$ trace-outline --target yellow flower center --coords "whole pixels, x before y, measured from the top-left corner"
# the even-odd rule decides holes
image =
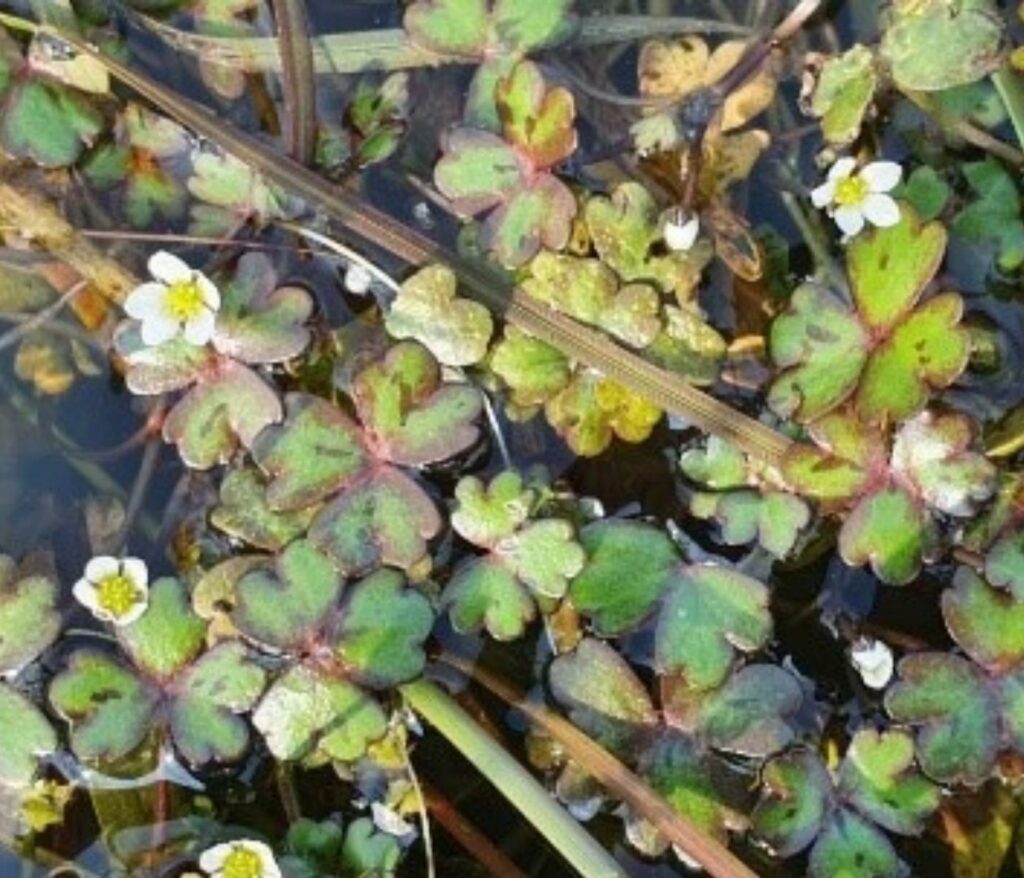
[[[235,847],[224,860],[222,871],[223,878],[262,878],[264,873],[262,861],[257,853],[242,847]]]
[[[170,316],[179,322],[187,322],[198,316],[202,312],[205,302],[201,288],[194,280],[175,282],[168,287],[165,297],[165,307]]]
[[[114,574],[103,579],[97,585],[97,601],[100,607],[116,618],[120,618],[127,614],[139,601],[141,593],[133,581],[122,574]]]
[[[835,202],[841,206],[855,206],[861,204],[870,192],[868,182],[860,177],[848,177],[838,182],[835,191]]]

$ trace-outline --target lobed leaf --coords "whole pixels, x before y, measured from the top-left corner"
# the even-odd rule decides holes
[[[23,575],[11,557],[0,554],[0,677],[12,675],[36,658],[55,641],[60,631],[61,617],[57,609],[57,585],[51,578],[41,575]]]
[[[167,682],[189,665],[204,648],[207,624],[193,612],[189,592],[178,579],[165,577],[151,584],[149,590],[149,605],[143,615],[130,624],[117,629],[118,640],[135,666],[146,675],[161,683]]]
[[[804,850],[816,839],[831,809],[832,799],[832,785],[828,772],[816,754],[799,749],[772,759],[764,768],[761,779],[763,791],[751,817],[752,828],[756,835],[766,843],[770,851],[777,857],[790,857]]]
[[[221,531],[252,546],[270,551],[279,551],[303,533],[308,527],[316,512],[316,506],[292,511],[275,511],[269,505],[266,494],[267,485],[259,472],[248,468],[229,470],[220,487],[220,503],[211,512],[211,523]]]
[[[459,632],[472,632],[484,627],[490,636],[499,641],[510,641],[522,636],[527,626],[536,617],[536,604],[530,592],[522,585],[516,575],[498,557],[471,558],[457,568],[441,596],[441,605],[449,614],[453,625]]]
[[[458,534],[475,545],[484,548],[493,548],[504,538],[512,535],[528,519],[535,497],[535,492],[530,488],[525,487],[521,476],[513,470],[507,470],[496,475],[487,486],[476,477],[468,476],[461,478],[455,488],[456,505],[451,515],[451,524]]]
[[[956,572],[953,587],[943,593],[941,602],[943,617],[952,637],[971,659],[989,671],[998,672],[1013,669],[1024,661],[1024,603],[1020,603],[1011,595],[993,589],[969,568],[961,567]]]
[[[822,120],[822,131],[827,141],[838,146],[843,146],[853,141],[859,135],[864,118],[872,103],[878,83],[873,52],[865,46],[856,44],[844,53],[830,58],[821,69],[811,100],[810,111]]]
[[[58,747],[57,736],[46,717],[26,696],[8,685],[0,683],[0,785],[5,786],[25,787],[31,784],[36,775],[39,759],[55,752]]]

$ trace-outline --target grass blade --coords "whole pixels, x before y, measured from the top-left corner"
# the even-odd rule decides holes
[[[273,0],[273,9],[277,27],[282,79],[287,120],[287,141],[289,154],[298,162],[307,166],[313,163],[316,143],[316,113],[313,56],[309,27],[303,0]]]

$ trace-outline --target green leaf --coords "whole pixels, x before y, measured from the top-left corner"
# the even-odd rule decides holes
[[[315,515],[316,507],[311,507],[290,512],[277,512],[270,508],[266,495],[266,484],[259,472],[248,468],[229,470],[220,486],[220,504],[214,508],[211,514],[211,523],[220,530],[255,547],[278,552],[305,531]]]
[[[204,374],[214,372],[219,361],[217,357],[209,348],[192,345],[180,336],[159,346],[149,347],[142,342],[139,322],[125,320],[116,328],[114,336],[114,346],[117,353],[127,362],[126,382],[129,390],[136,395],[158,395],[184,389],[199,380]]]
[[[706,692],[693,692],[685,684],[675,685],[673,679],[663,680],[663,705],[668,722],[674,727],[697,736],[715,749],[752,758],[764,758],[785,748],[795,737],[793,722],[804,701],[804,693],[798,680],[790,673],[775,665],[752,664],[739,669],[719,688]]]
[[[752,829],[776,857],[791,857],[808,847],[818,835],[831,806],[832,790],[829,774],[816,754],[799,749],[770,760],[763,770],[761,779],[763,790],[760,799],[751,816]]]
[[[354,382],[353,395],[362,421],[369,434],[369,441],[378,457],[400,465],[420,466],[449,458],[473,445],[479,439],[479,429],[475,422],[482,411],[483,403],[479,390],[469,385],[442,382],[439,365],[426,348],[415,342],[403,342],[391,347],[385,358],[361,371]]]
[[[149,606],[140,618],[128,625],[117,628],[118,639],[134,664],[143,672],[159,681],[167,681],[188,665],[202,650],[205,640],[207,624],[193,612],[188,591],[178,579],[162,578],[151,584],[149,592]]]
[[[991,547],[985,557],[985,578],[995,587],[1008,589],[1016,601],[1024,601],[1024,531],[1014,529],[1001,536]]]
[[[885,696],[885,707],[893,719],[917,728],[916,747],[918,760],[925,773],[938,782],[946,784],[964,783],[974,785],[987,779],[995,763],[1000,740],[997,706],[988,682],[974,666],[958,656],[940,653],[919,653],[904,657],[898,665],[899,681],[890,687]]]
[[[628,182],[619,185],[609,198],[598,196],[590,198],[586,206],[585,217],[594,246],[603,262],[611,268],[626,282],[641,281],[653,282],[666,292],[676,291],[681,298],[688,298],[706,261],[697,246],[685,253],[675,252],[664,255],[656,255],[655,245],[661,242],[658,209],[653,197],[642,184]]]
[[[655,633],[655,664],[660,673],[679,674],[690,689],[703,690],[715,688],[727,678],[736,651],[753,652],[766,645],[772,631],[771,615],[768,610],[768,590],[763,584],[733,569],[709,565],[690,565],[677,568],[659,616]]]
[[[887,837],[870,823],[848,810],[838,809],[826,824],[817,843],[812,850],[808,868],[811,878],[908,878],[910,872],[900,859]]]
[[[169,709],[168,721],[177,747],[189,764],[204,765],[212,761],[225,762],[235,761],[245,753],[249,742],[248,724],[238,715],[251,709],[263,693],[267,675],[251,658],[243,645],[236,641],[226,641],[203,655],[183,673],[176,683],[176,695]]]
[[[309,345],[310,333],[305,325],[313,313],[314,305],[311,295],[299,286],[277,286],[277,275],[269,258],[264,253],[248,252],[241,257],[230,280],[221,286],[222,304],[218,317],[213,342],[218,351],[237,360],[252,365],[281,363],[300,355]]]
[[[538,169],[549,168],[559,163],[575,151],[577,143],[575,128],[575,106],[572,92],[562,87],[548,88],[540,69],[530,61],[522,61],[513,68],[508,76],[499,80],[496,91],[496,103],[505,139],[510,143]]]
[[[30,785],[36,775],[38,760],[56,751],[58,746],[57,736],[46,717],[29,699],[8,685],[0,683],[0,785],[21,787]]]
[[[671,583],[679,557],[672,542],[663,531],[648,525],[634,522],[609,520],[594,523],[581,530],[580,539],[587,556],[587,563],[571,584],[570,597],[574,606],[590,618],[596,632],[603,636],[613,636],[635,627],[652,613],[662,595]]]
[[[1011,595],[993,589],[969,568],[960,567],[954,578],[954,587],[945,591],[942,596],[942,611],[946,625],[957,644],[978,664],[990,671],[997,672],[1013,669],[1024,660],[1024,603],[1020,603]]]
[[[339,570],[346,576],[364,575],[381,564],[408,570],[422,563],[428,557],[428,542],[441,530],[442,520],[433,502],[416,482],[394,467],[382,466],[346,488],[344,492],[320,511],[312,522],[309,533],[310,540],[333,559]]]
[[[467,476],[460,479],[455,489],[456,506],[451,515],[451,525],[460,536],[477,546],[484,548],[494,548],[500,540],[513,534],[528,518],[536,495],[532,489],[524,487],[522,478],[516,471],[506,470],[495,476],[487,486],[475,476]]]
[[[187,186],[192,195],[203,204],[193,206],[190,233],[196,235],[209,235],[222,234],[247,221],[260,225],[289,216],[294,211],[285,196],[277,189],[268,185],[257,171],[233,156],[202,152],[193,161],[193,175],[188,181]]]
[[[45,168],[56,168],[71,165],[79,158],[86,146],[92,143],[102,129],[102,117],[85,96],[58,84],[36,79],[26,79],[15,84],[8,94],[0,123],[0,144],[7,153],[16,158],[29,159]]]
[[[434,615],[429,601],[415,589],[406,587],[404,576],[394,570],[380,570],[351,588],[334,632],[335,654],[355,680],[372,688],[383,689],[409,680],[420,674],[425,663],[423,644],[433,628]]]
[[[502,539],[495,548],[495,554],[537,596],[557,599],[562,597],[568,588],[569,580],[582,570],[585,560],[584,551],[576,541],[574,529],[569,522],[557,518],[532,522],[513,535]]]
[[[552,694],[567,712],[571,720],[601,744],[616,753],[628,752],[629,745],[638,743],[657,726],[658,716],[645,687],[627,663],[611,646],[596,638],[584,638],[573,652],[560,655],[552,663],[549,671]]]
[[[690,383],[705,386],[714,384],[718,380],[728,347],[724,338],[701,314],[697,308],[688,303],[685,307],[664,306],[664,311],[667,321],[665,331],[658,335],[645,352],[646,357],[655,363],[682,376]]]
[[[306,540],[298,540],[290,545],[275,559],[273,571],[269,567],[252,571],[241,577],[236,586],[236,602],[232,617],[233,622],[248,637],[269,648],[289,652],[298,652],[322,629],[341,594],[344,583],[331,561]]]
[[[687,449],[680,457],[680,467],[688,478],[709,488],[718,491],[745,486],[747,482],[747,467],[746,458],[742,451],[731,443],[717,436],[709,436],[703,446]]]
[[[526,263],[542,248],[561,251],[568,243],[574,219],[577,213],[577,202],[569,188],[550,173],[536,173],[530,182],[521,181],[496,209],[486,218],[479,232],[479,244],[507,268],[514,269]]]
[[[392,836],[376,830],[374,823],[370,818],[363,817],[352,822],[346,832],[342,855],[342,860],[348,874],[378,878],[390,878],[394,875],[402,855],[402,849],[398,840]]]
[[[900,486],[889,486],[869,494],[857,503],[843,523],[839,539],[839,548],[843,559],[850,567],[859,567],[869,563],[873,572],[883,581],[891,585],[903,585],[915,579],[920,569],[922,556],[928,539],[928,523],[920,506]]]
[[[57,609],[57,585],[51,578],[41,575],[22,575],[13,559],[5,555],[0,555],[0,677],[13,674],[32,661],[57,639],[61,625],[61,617]]]
[[[488,0],[417,0],[406,11],[404,21],[405,30],[415,44],[439,54],[462,56],[481,56],[488,43],[490,24],[488,19],[489,5]]]
[[[500,641],[509,641],[519,638],[536,615],[536,605],[532,596],[515,575],[498,557],[472,558],[457,569],[441,596],[441,605],[448,611],[454,627],[461,632],[470,632],[485,627],[490,636]]]
[[[251,449],[256,438],[264,428],[281,420],[283,414],[277,393],[265,380],[248,368],[232,360],[221,360],[213,371],[202,376],[196,386],[174,406],[165,420],[163,430],[166,441],[176,444],[183,461],[192,468],[204,470],[229,461],[240,445]]]
[[[456,128],[448,133],[443,142],[444,154],[435,168],[434,179],[438,188],[452,203],[455,210],[463,216],[473,216],[496,207],[509,198],[523,182],[515,149],[496,134],[469,128]]]
[[[922,225],[918,218],[904,204],[900,223],[887,228],[877,228],[855,238],[847,249],[847,261],[854,300],[865,327],[873,333],[891,330],[907,315],[937,272],[945,253],[947,237],[943,226],[935,222]]]
[[[134,751],[153,727],[152,719],[160,699],[159,691],[153,686],[140,680],[134,672],[116,660],[98,651],[85,649],[77,651],[70,657],[67,668],[56,676],[49,687],[49,699],[56,712],[71,724],[71,746],[81,759],[115,761]]]
[[[751,490],[729,492],[716,497],[714,516],[722,525],[722,541],[728,545],[744,545],[756,540],[762,548],[778,558],[785,558],[793,549],[801,531],[811,522],[811,511],[805,502],[791,494],[780,492],[760,492]]]
[[[414,339],[424,345],[440,363],[450,366],[468,366],[480,362],[486,355],[494,327],[490,314],[482,304],[457,296],[457,277],[448,266],[430,265],[418,272],[403,283],[386,316],[385,325],[389,334],[398,339]]]
[[[504,338],[492,349],[490,366],[512,391],[512,401],[518,406],[530,406],[542,404],[556,395],[569,383],[571,373],[568,359],[557,349],[508,324],[504,330]]]
[[[906,181],[894,194],[905,200],[911,205],[922,220],[926,222],[937,219],[942,213],[953,194],[952,186],[934,169],[926,164],[915,169]]]
[[[832,410],[856,391],[867,357],[868,333],[845,303],[829,290],[809,283],[801,286],[793,293],[788,310],[772,323],[770,342],[772,359],[783,371],[772,384],[768,403],[778,414],[805,422],[811,421]]]
[[[979,80],[998,67],[1003,37],[1003,24],[998,11],[986,3],[965,4],[954,0],[929,0],[905,12],[897,12],[883,35],[880,53],[890,66],[892,75],[900,89],[916,91],[939,91]]]
[[[890,831],[906,835],[918,835],[923,829],[926,821],[941,803],[941,789],[921,775],[916,768],[913,737],[904,730],[894,729],[880,733],[870,729],[863,729],[854,736],[848,748],[839,772],[838,787],[840,792],[859,812]]]
[[[976,244],[996,243],[998,249],[998,265],[1005,272],[1015,271],[1024,261],[1024,221],[1022,217],[1019,188],[1015,180],[997,160],[988,159],[984,161],[964,164],[962,171],[976,197],[953,218],[950,228],[953,235]]]
[[[329,402],[307,394],[291,393],[285,397],[285,422],[265,429],[252,445],[253,458],[270,479],[266,494],[267,503],[273,510],[295,510],[302,509],[328,497],[348,485],[369,467],[369,454],[357,425],[340,410]]]
[[[328,819],[318,822],[308,818],[301,818],[289,825],[286,840],[288,849],[321,872],[328,873],[338,865],[345,836],[339,819]]]
[[[346,680],[329,676],[323,672],[305,665],[296,665],[273,683],[253,714],[253,723],[263,735],[271,753],[278,759],[295,760],[318,753],[342,761],[354,761],[364,754],[368,745],[382,737],[387,729],[387,717],[376,700],[359,688]]]
[[[810,111],[822,120],[822,130],[826,140],[835,145],[842,146],[852,142],[859,134],[865,115],[873,100],[878,81],[873,51],[860,44],[856,44],[844,53],[831,58],[824,64],[811,100]]]
[[[787,452],[783,462],[783,472],[788,484],[801,494],[825,502],[840,502],[852,500],[865,491],[870,484],[870,474],[885,466],[885,449],[880,439],[871,433],[854,417],[847,413],[825,415],[813,424],[809,431],[816,445],[794,444]]]

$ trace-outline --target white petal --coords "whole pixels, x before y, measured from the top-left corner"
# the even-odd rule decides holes
[[[184,337],[190,343],[197,346],[206,345],[213,337],[215,325],[215,313],[204,307],[199,315],[186,323],[184,329]]]
[[[88,562],[85,569],[85,579],[93,583],[98,583],[107,577],[118,575],[121,571],[121,561],[117,558],[109,556],[97,556]]]
[[[222,869],[224,862],[232,851],[235,845],[232,843],[223,843],[212,847],[204,851],[199,858],[199,866],[205,873],[212,874],[218,872]]]
[[[120,616],[112,619],[115,625],[120,626],[126,626],[131,624],[143,616],[149,607],[148,594],[144,599],[140,600],[135,604],[127,612]]]
[[[145,591],[148,590],[148,569],[146,563],[140,559],[132,557],[128,557],[121,560],[121,569],[124,575],[128,577],[138,589]]]
[[[159,251],[152,255],[148,262],[148,270],[155,279],[170,284],[184,280],[190,280],[192,276],[192,269],[180,258],[166,251]]]
[[[853,236],[859,233],[863,228],[865,224],[863,213],[859,207],[849,206],[845,206],[837,209],[834,214],[834,220],[843,233],[848,236]]]
[[[194,274],[195,281],[199,287],[202,293],[204,302],[211,310],[215,312],[219,310],[221,306],[221,298],[220,293],[217,287],[206,275],[201,272],[196,271]]]
[[[179,334],[181,330],[181,326],[179,322],[163,314],[150,315],[143,321],[141,331],[142,342],[147,346],[152,347],[160,345],[170,340]]]
[[[864,216],[874,225],[880,227],[889,227],[898,224],[900,220],[900,210],[895,200],[889,195],[877,193],[871,193],[860,206]]]
[[[812,202],[816,208],[824,208],[833,202],[835,195],[837,181],[830,180],[811,191],[811,196]]]
[[[850,656],[851,662],[866,685],[873,689],[879,690],[884,689],[892,677],[894,670],[894,659],[891,649],[882,641],[871,638],[862,638],[852,645]]]
[[[133,290],[125,300],[124,309],[129,316],[138,319],[144,319],[152,314],[159,313],[162,307],[162,303],[167,289],[166,285],[158,282],[149,282],[141,285]]]
[[[700,225],[698,216],[694,216],[683,223],[672,221],[666,224],[664,231],[664,237],[666,245],[670,250],[678,252],[685,252],[690,250],[696,242],[700,229]]]
[[[857,166],[856,160],[851,157],[843,157],[836,161],[828,173],[827,179],[832,182],[837,182],[842,179],[850,177]]]
[[[95,612],[98,607],[98,597],[96,588],[91,582],[86,579],[80,579],[74,585],[72,591],[74,598],[81,604],[91,611]]]
[[[370,289],[373,279],[372,273],[362,264],[353,262],[348,268],[344,280],[344,284],[347,291],[355,295],[365,295]]]
[[[281,878],[281,873],[271,848],[262,842],[250,840],[240,843],[246,848],[259,856],[263,870],[263,878]]]
[[[871,192],[878,193],[888,192],[898,185],[902,177],[902,169],[900,165],[894,162],[886,161],[868,163],[860,172],[859,176],[867,182]]]

